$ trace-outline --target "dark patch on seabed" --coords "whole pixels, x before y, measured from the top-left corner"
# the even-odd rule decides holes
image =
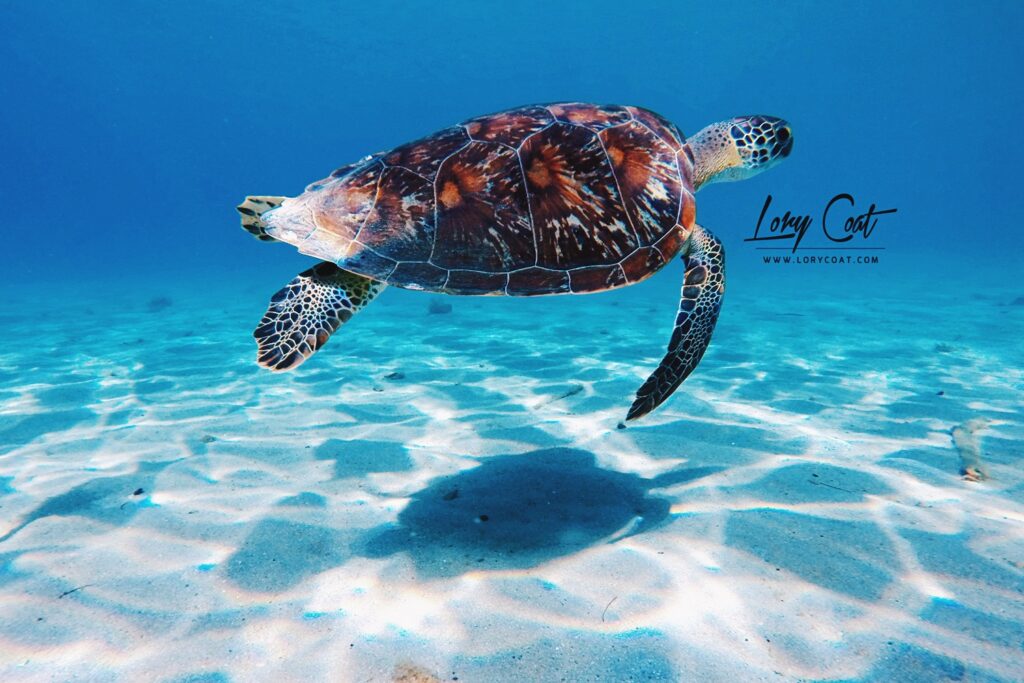
[[[358,440],[348,441],[330,438],[315,449],[315,458],[323,460],[331,460],[335,462],[334,476],[338,479],[360,477],[377,472],[398,472],[412,469],[413,463],[404,446],[398,443],[390,442]]]
[[[356,556],[383,557],[397,553],[408,553],[423,576],[450,576],[469,571],[533,567],[554,557],[570,555],[590,545],[617,541],[655,528],[669,519],[669,501],[651,494],[652,490],[687,483],[720,471],[717,467],[679,468],[650,480],[597,467],[593,454],[574,449],[549,449],[517,455],[494,456],[476,467],[453,476],[440,478],[413,496],[394,524],[366,530],[339,530],[274,518],[260,520],[226,564],[226,577],[247,591],[278,592],[292,587],[308,577],[340,565]],[[316,494],[307,492],[281,501],[279,508],[322,507],[326,502]],[[327,442],[325,451],[337,453],[338,444]]]
[[[143,494],[135,492],[152,489],[156,477],[162,470],[176,461],[141,462],[133,473],[121,475],[94,478],[65,492],[52,496],[25,516],[22,521],[0,538],[0,543],[8,540],[37,520],[52,516],[61,517],[80,516],[117,526],[127,524],[146,503],[146,499],[138,497]]]
[[[719,468],[687,468],[650,480],[597,467],[594,455],[582,450],[555,448],[523,454],[491,457],[475,468],[437,481],[414,495],[395,523],[367,534],[361,552],[369,557],[380,557],[399,552],[409,553],[423,575],[449,576],[471,570],[533,567],[555,557],[573,554],[584,547],[652,529],[669,518],[669,500],[651,494],[652,489],[691,481],[713,473]]]

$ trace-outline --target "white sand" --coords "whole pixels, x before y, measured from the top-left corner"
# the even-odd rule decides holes
[[[911,288],[867,298],[809,293],[773,299],[732,283],[713,348],[670,403],[634,427],[617,430],[636,389],[660,357],[675,307],[674,274],[630,290],[599,296],[536,300],[452,299],[452,314],[427,315],[428,295],[388,290],[297,372],[275,375],[256,369],[250,331],[280,279],[202,294],[155,288],[129,294],[22,292],[0,315],[6,343],[0,356],[0,681],[390,680],[409,667],[444,680],[483,681],[1021,680],[1024,674],[1024,307],[1006,306],[1019,292],[978,291],[970,298]],[[979,443],[988,480],[964,481],[950,429],[976,417],[991,420]],[[147,302],[164,293],[174,302],[149,312]]]

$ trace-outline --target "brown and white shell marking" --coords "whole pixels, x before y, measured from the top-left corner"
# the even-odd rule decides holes
[[[724,288],[724,252],[719,241],[695,223],[695,193],[703,184],[746,178],[777,163],[792,151],[792,133],[786,121],[766,116],[740,117],[709,126],[688,140],[663,117],[640,107],[564,103],[523,107],[476,118],[336,170],[297,197],[250,197],[239,207],[244,228],[261,239],[287,243],[326,263],[302,274],[277,294],[256,334],[260,364],[275,370],[293,368],[318,349],[341,323],[340,310],[350,317],[387,285],[460,295],[540,295],[596,292],[636,283],[655,273],[680,253],[686,262],[686,283],[672,343],[661,366],[641,389],[627,418],[637,418],[663,402],[699,362],[713,329]],[[702,303],[689,312],[681,307],[688,301]]]

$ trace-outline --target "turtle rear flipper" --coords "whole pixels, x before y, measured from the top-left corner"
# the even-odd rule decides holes
[[[329,336],[385,288],[384,284],[341,269],[332,263],[325,262],[301,273],[273,296],[270,305],[253,334],[258,344],[258,364],[274,371],[281,371],[295,368],[327,342]]]
[[[241,224],[244,229],[262,241],[276,241],[275,238],[266,233],[266,225],[262,218],[263,214],[280,206],[289,197],[277,196],[247,196],[243,203],[236,207],[241,216]]]
[[[650,412],[667,399],[696,367],[708,346],[720,311],[725,282],[723,246],[717,238],[699,225],[695,225],[685,252],[686,271],[677,318],[667,352],[660,364],[638,391],[626,419],[634,420]]]

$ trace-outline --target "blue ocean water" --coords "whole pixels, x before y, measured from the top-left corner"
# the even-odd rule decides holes
[[[1024,351],[1024,307],[1017,195],[1024,94],[1012,83],[1024,60],[1024,5],[1018,2],[718,3],[245,3],[65,2],[0,2],[0,192],[4,207],[0,371],[0,669],[3,680],[1020,680],[1024,665]],[[618,430],[633,393],[662,356],[683,272],[678,262],[642,285],[595,296],[524,300],[456,298],[389,289],[300,370],[276,376],[256,368],[251,332],[272,293],[313,262],[287,245],[259,243],[239,229],[235,207],[247,194],[294,195],[336,167],[479,114],[552,100],[632,104],[658,111],[688,135],[715,121],[753,112],[785,117],[794,129],[794,153],[775,169],[741,183],[714,185],[697,194],[698,220],[721,238],[728,254],[729,292],[710,352],[679,392],[646,422]],[[797,251],[747,239],[786,213],[812,219]],[[836,196],[834,232],[873,205],[881,211],[870,235],[834,243],[822,231],[822,213]],[[451,313],[429,313],[431,302],[452,303]]]
[[[793,156],[776,172],[701,198],[700,219],[732,238],[748,235],[768,192],[786,209],[817,216],[834,194],[848,192],[863,206],[899,207],[899,217],[881,224],[878,238],[905,267],[955,252],[998,257],[1007,268],[1022,246],[1012,200],[1022,143],[1012,130],[1024,107],[1021,92],[1006,80],[1023,56],[1014,36],[1022,21],[1019,2],[993,2],[980,11],[957,3],[863,3],[839,6],[816,2],[772,4],[655,3],[629,10],[615,3],[515,3],[502,7],[470,2],[284,5],[213,2],[175,6],[152,3],[86,5],[42,2],[5,3],[0,87],[4,100],[2,187],[9,243],[4,278],[49,278],[52,267],[105,278],[113,269],[135,275],[202,272],[238,274],[280,263],[285,255],[232,233],[234,204],[247,194],[294,194],[335,167],[473,116],[526,103],[571,100],[637,104],[658,111],[689,133],[717,120],[748,113],[771,113],[792,121],[797,142]]]

